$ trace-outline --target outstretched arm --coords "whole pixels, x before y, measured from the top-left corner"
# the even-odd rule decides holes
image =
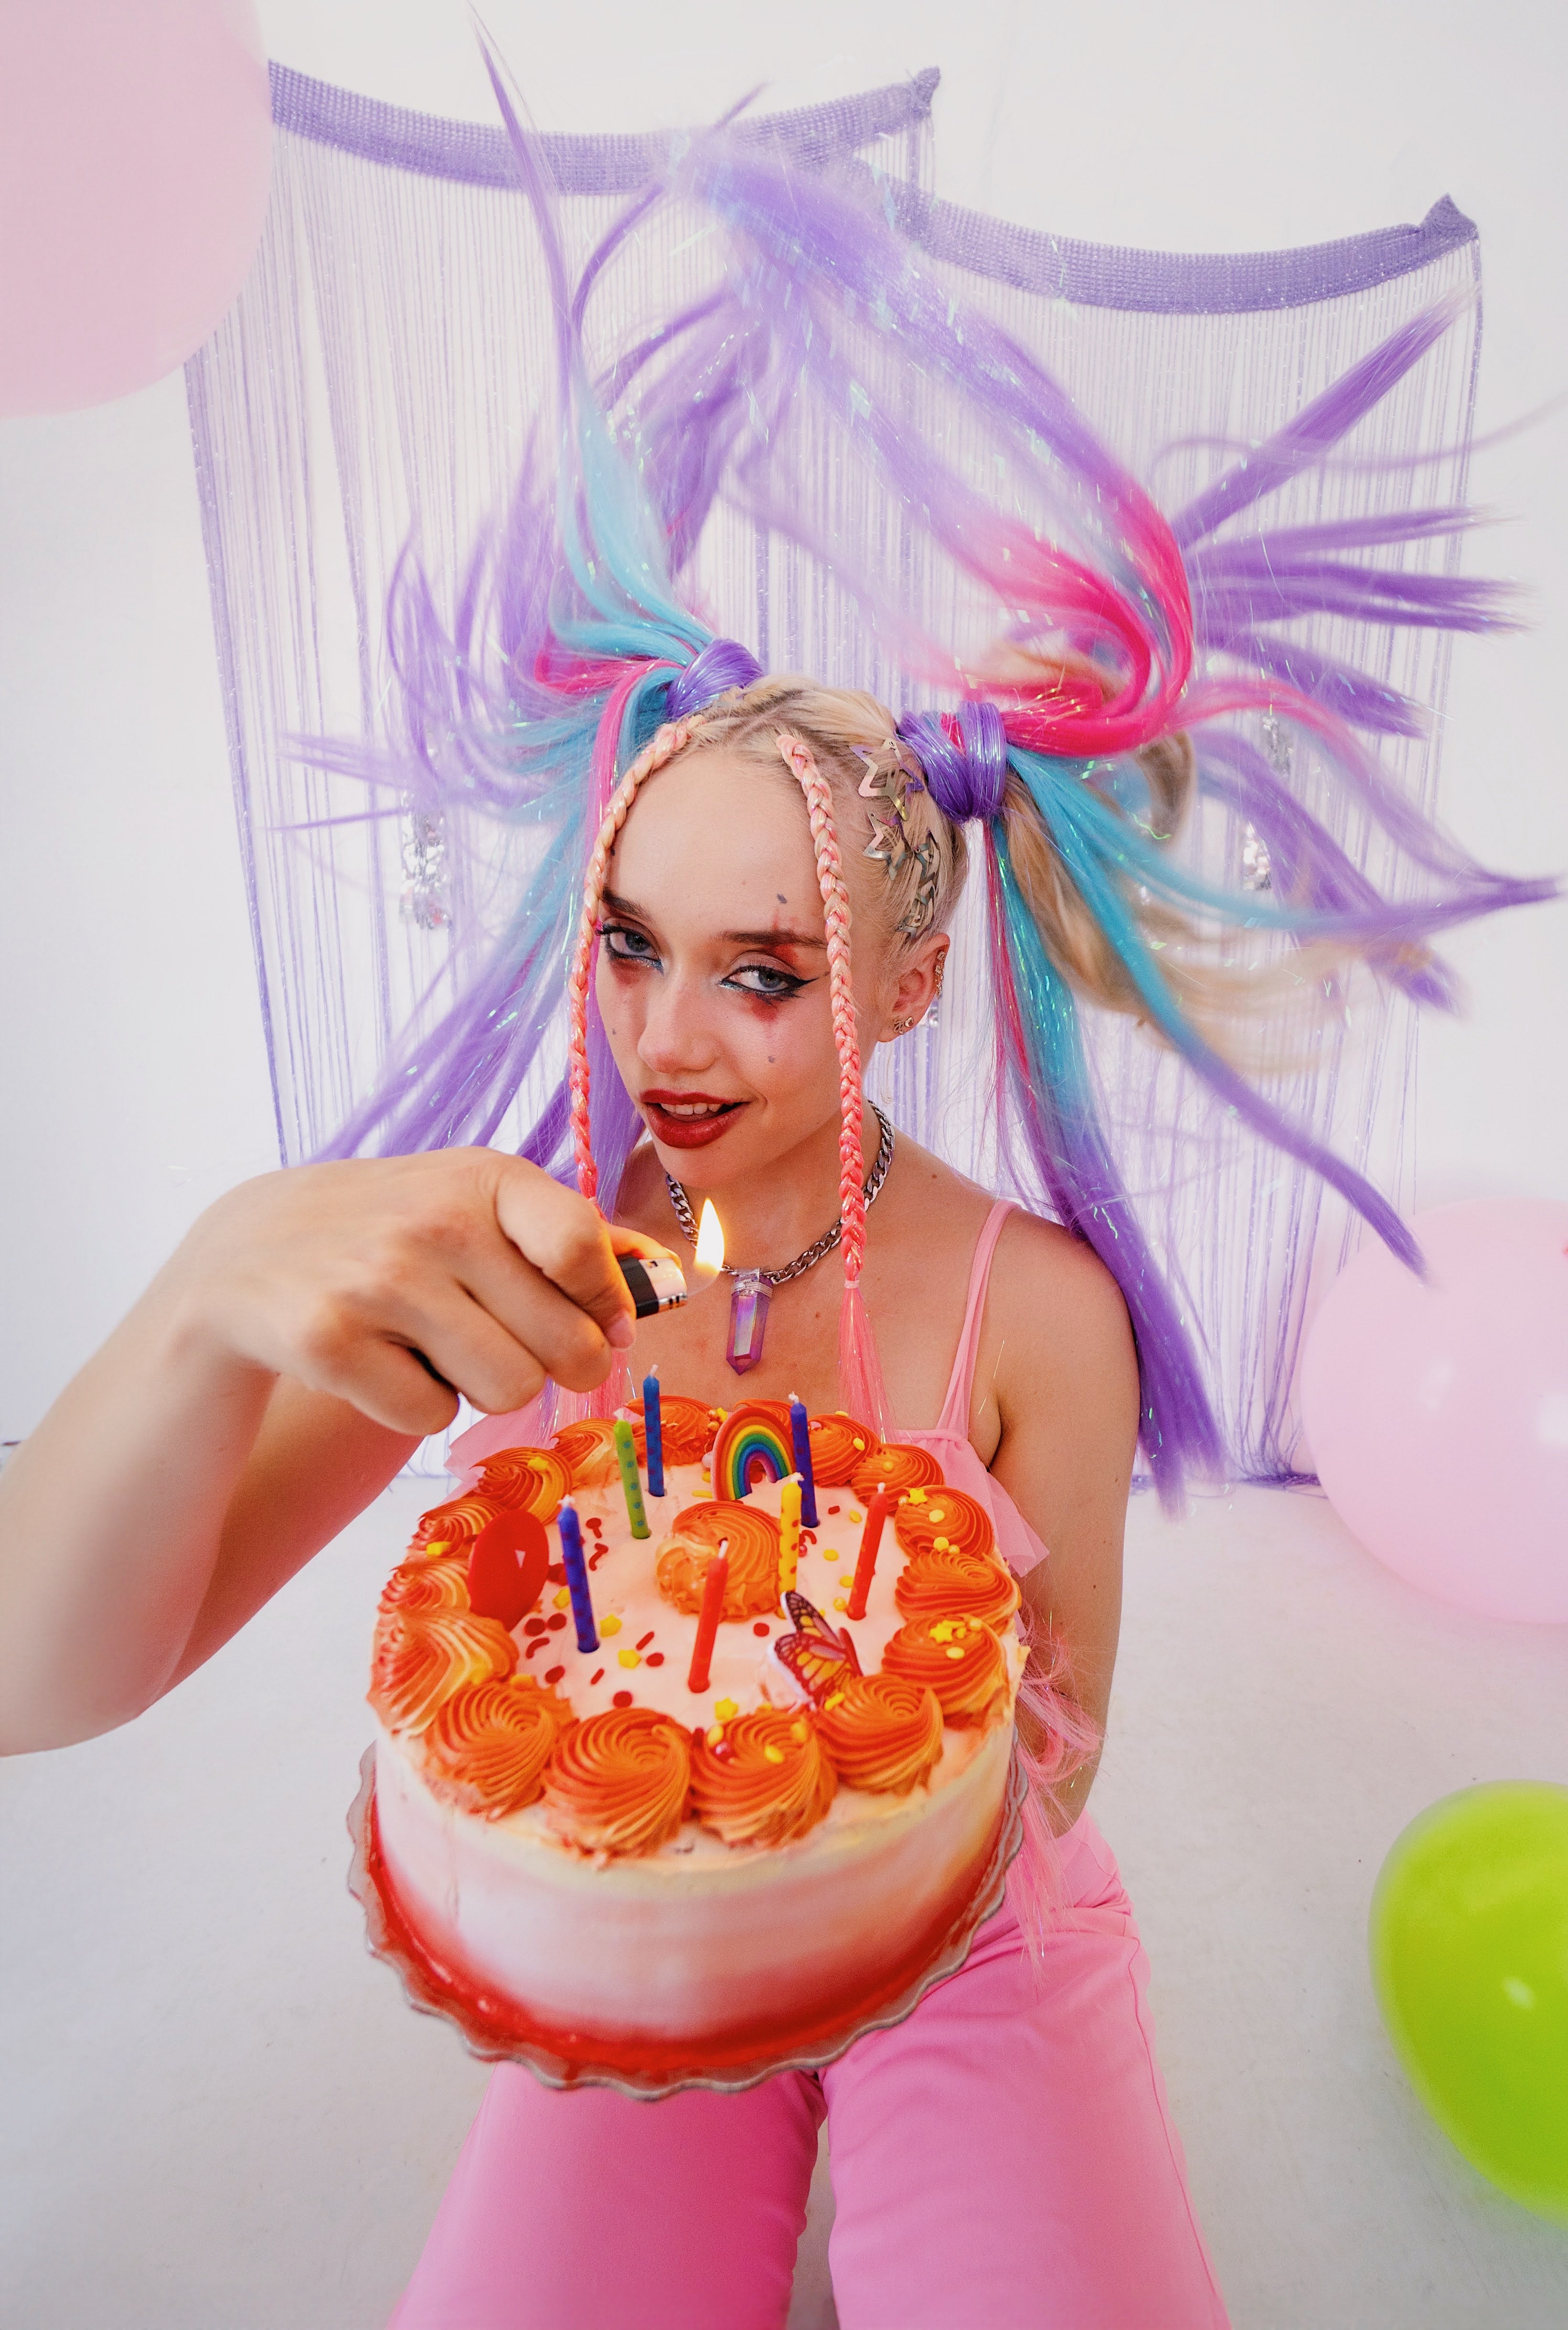
[[[1136,1351],[1127,1310],[1114,1281],[1091,1248],[1058,1227],[1015,1214],[1006,1227],[993,1274],[976,1397],[987,1440],[1000,1430],[990,1468],[1049,1549],[1049,1558],[1024,1583],[1025,1598],[1039,1631],[1048,1632],[1067,1655],[1069,1694],[1104,1734],[1119,1627],[1125,1518],[1138,1426],[1139,1396]],[[1097,1767],[1097,1756],[1082,1766],[1062,1790],[1062,1805],[1069,1820],[1083,1806]]]
[[[296,1169],[242,1185],[205,1213],[126,1320],[71,1383],[0,1477],[0,1753],[62,1746],[128,1720],[206,1658],[385,1485],[420,1439],[454,1418],[459,1391],[482,1410],[503,1413],[529,1400],[548,1375],[574,1390],[594,1388],[633,1335],[631,1302],[614,1255],[660,1251],[653,1240],[604,1224],[593,1208],[532,1166],[486,1149]]]

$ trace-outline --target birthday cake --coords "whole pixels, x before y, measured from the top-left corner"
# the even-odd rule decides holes
[[[882,1442],[852,1417],[751,1401],[725,1415],[666,1392],[651,1429],[637,1402],[622,1419],[567,1425],[547,1448],[514,1448],[484,1459],[473,1487],[425,1513],[383,1594],[374,1635],[370,1702],[376,1715],[373,1847],[381,1896],[430,1994],[586,2071],[712,2070],[796,2050],[903,1997],[954,1933],[998,1858],[1023,1647],[1015,1623],[1019,1596],[981,1501],[947,1486],[935,1458],[917,1445]]]

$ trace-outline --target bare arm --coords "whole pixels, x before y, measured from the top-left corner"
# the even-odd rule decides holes
[[[1104,1732],[1119,1629],[1124,1526],[1140,1407],[1137,1359],[1129,1317],[1115,1282],[1090,1248],[1053,1227],[1015,1216],[1005,1232],[987,1312],[986,1342],[995,1358],[988,1383],[978,1373],[977,1398],[987,1439],[997,1434],[991,1469],[1048,1547],[1050,1558],[1024,1583],[1025,1602],[1067,1654],[1071,1696]],[[1097,1757],[1078,1771],[1062,1792],[1068,1818],[1082,1808],[1097,1767]]]
[[[208,1656],[384,1486],[421,1436],[451,1422],[460,1391],[480,1408],[500,1413],[526,1402],[549,1375],[572,1388],[592,1388],[633,1335],[631,1304],[614,1254],[657,1251],[653,1241],[604,1224],[584,1201],[529,1165],[484,1149],[298,1169],[243,1185],[207,1211],[115,1334],[74,1379],[0,1478],[0,1753],[61,1746],[126,1722]]]

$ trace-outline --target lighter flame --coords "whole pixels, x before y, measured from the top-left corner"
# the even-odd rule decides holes
[[[700,1216],[693,1274],[694,1285],[700,1289],[711,1283],[717,1277],[723,1264],[725,1247],[722,1225],[711,1199],[704,1199]]]

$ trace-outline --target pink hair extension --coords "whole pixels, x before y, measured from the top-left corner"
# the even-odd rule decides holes
[[[590,1138],[590,1075],[587,1047],[588,992],[600,905],[609,856],[641,784],[685,748],[697,724],[694,718],[662,725],[628,770],[611,796],[589,858],[578,934],[567,985],[569,1007],[569,1084],[572,1140],[580,1190],[590,1201],[597,1200],[598,1177]]]

